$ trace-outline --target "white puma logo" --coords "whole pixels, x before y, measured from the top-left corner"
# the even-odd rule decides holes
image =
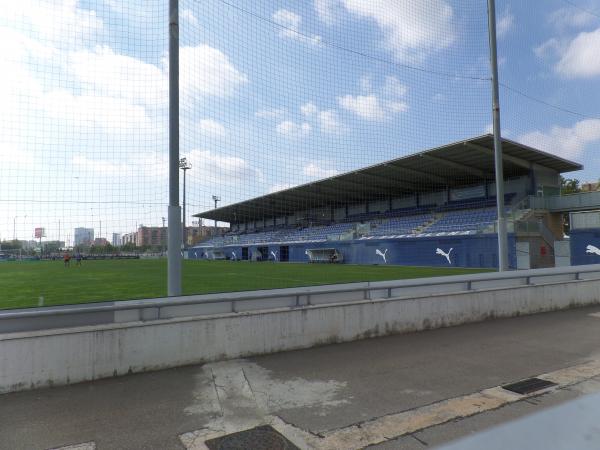
[[[385,264],[387,264],[386,256],[388,249],[384,249],[386,250],[383,252],[376,248],[375,253],[383,258]]]
[[[442,250],[441,248],[437,248],[436,250],[436,254],[442,256],[446,258],[449,264],[453,264],[451,262],[450,255],[453,250],[453,248],[450,248],[450,249],[447,253]]]
[[[600,256],[600,250],[598,247],[591,245],[587,245],[586,249],[586,253],[590,254],[594,254]]]
[[[276,252],[272,251],[270,252],[272,256],[273,254],[274,261],[277,261],[277,256]]]

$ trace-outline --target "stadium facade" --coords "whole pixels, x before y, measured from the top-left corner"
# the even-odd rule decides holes
[[[321,262],[363,264],[392,264],[422,266],[497,267],[496,204],[493,147],[493,136],[484,135],[407,156],[197,214],[201,218],[230,223],[230,232],[189,249],[189,258],[290,262]],[[570,211],[533,207],[531,198],[548,198],[560,195],[561,174],[582,169],[580,164],[503,138],[504,162],[505,200],[509,222],[509,261],[512,268],[548,267],[555,265],[555,248],[564,239],[563,216]]]

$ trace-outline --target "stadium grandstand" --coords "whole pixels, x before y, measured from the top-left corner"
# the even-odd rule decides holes
[[[189,258],[290,262],[319,262],[365,264],[390,264],[420,266],[497,267],[497,214],[495,193],[493,135],[483,135],[367,167],[197,214],[201,218],[230,223],[230,231],[189,249]],[[528,200],[531,196],[556,195],[560,194],[560,174],[583,169],[580,164],[503,138],[505,197],[505,204],[509,221],[509,259],[511,268],[554,266],[553,252],[554,242],[563,239],[563,213],[532,209]],[[527,261],[519,262],[519,252],[527,253]]]

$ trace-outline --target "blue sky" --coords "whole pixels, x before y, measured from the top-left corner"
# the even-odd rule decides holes
[[[188,224],[192,213],[209,208],[214,193],[226,204],[486,132],[491,125],[486,6],[485,0],[317,0],[311,1],[181,0],[181,153],[193,163],[188,175]],[[0,10],[0,57],[4,68],[0,88],[0,239],[21,238],[30,238],[36,226],[47,227],[48,238],[68,237],[76,226],[94,227],[98,236],[102,220],[102,236],[131,231],[139,224],[160,225],[167,204],[167,1],[67,0],[24,0]],[[505,136],[583,163],[587,170],[578,176],[585,180],[599,178],[600,105],[600,1],[548,2],[497,2],[499,42],[502,121]]]

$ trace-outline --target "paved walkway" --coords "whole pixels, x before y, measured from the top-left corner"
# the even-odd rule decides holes
[[[205,440],[268,423],[301,448],[425,449],[587,393],[600,391],[600,309],[585,308],[356,342],[129,376],[63,387],[0,396],[0,449],[45,449],[69,446],[80,449],[206,449]],[[555,387],[529,395],[512,394],[498,386],[537,375],[556,383]]]

